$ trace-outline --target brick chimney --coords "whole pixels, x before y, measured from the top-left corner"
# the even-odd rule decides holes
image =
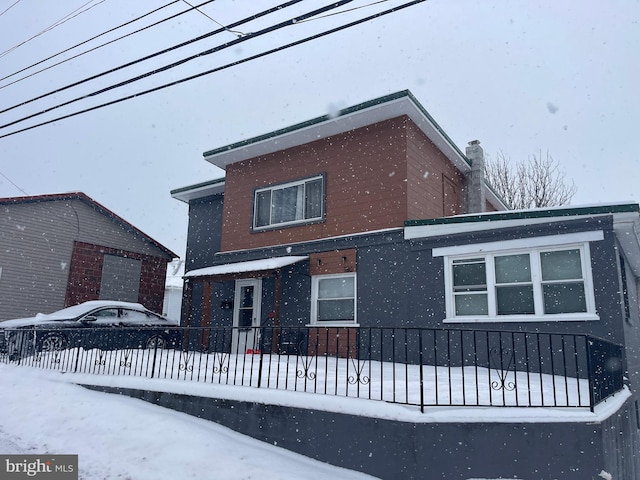
[[[467,201],[467,213],[479,213],[484,212],[486,203],[484,186],[485,184],[485,168],[484,153],[479,140],[473,140],[468,143],[465,152],[466,156],[471,162],[471,170],[467,175],[466,181]]]

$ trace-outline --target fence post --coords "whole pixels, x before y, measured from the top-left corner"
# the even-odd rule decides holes
[[[258,328],[256,331],[258,336],[259,336],[258,340],[259,362],[258,369],[259,367],[258,376],[258,382],[257,387],[259,388],[261,387],[262,377],[263,359],[264,351],[263,353],[264,348],[264,344],[263,339],[264,335],[262,333],[262,329]]]
[[[151,374],[151,378],[154,378],[155,372],[155,368],[157,353],[158,345],[158,341],[154,342],[154,350],[153,357]]]
[[[421,413],[424,413],[424,389],[423,366],[423,349],[422,334],[422,330],[418,330],[419,342],[419,367],[420,389],[420,409]]]
[[[594,412],[595,404],[596,403],[595,396],[595,391],[594,378],[592,357],[593,355],[591,339],[586,336],[584,337],[585,341],[587,354],[587,362],[588,382],[589,388],[590,410],[592,412]]]

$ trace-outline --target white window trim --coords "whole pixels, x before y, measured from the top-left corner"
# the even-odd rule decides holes
[[[254,191],[253,198],[252,227],[254,231],[259,231],[301,224],[316,222],[323,219],[324,215],[325,178],[324,180],[324,175],[315,175],[317,176],[310,177],[295,181],[268,186],[269,187],[259,188]],[[273,192],[274,190],[283,189],[305,184],[319,179],[322,180],[322,202],[320,210],[320,215],[316,217],[306,218],[286,222],[274,223],[269,223],[268,225],[258,226],[256,225],[258,204],[257,199],[259,193],[269,191]],[[302,208],[304,208],[304,197],[302,200]],[[270,210],[270,217],[272,212]]]
[[[311,277],[312,282],[311,289],[311,314],[310,323],[306,326],[311,326],[316,327],[320,326],[333,327],[340,327],[344,326],[353,327],[358,327],[360,326],[357,320],[357,275],[354,271],[353,273],[326,274],[327,275],[315,275]],[[318,321],[317,319],[318,285],[320,280],[330,278],[342,278],[345,277],[354,277],[354,290],[353,294],[354,308],[354,318],[353,322],[335,321]]]
[[[511,250],[523,250],[540,248],[545,247],[561,247],[565,245],[583,243],[595,241],[600,241],[604,239],[604,235],[602,230],[581,232],[574,233],[509,240],[495,242],[481,243],[434,248],[432,251],[432,257],[489,253],[494,252],[499,252]]]
[[[538,247],[531,247],[531,239],[526,239],[526,243],[521,243],[516,240],[512,241],[498,242],[482,245],[492,247],[483,249],[473,248],[444,247],[433,250],[439,250],[434,256],[444,256],[444,269],[446,316],[444,323],[485,323],[510,322],[589,321],[598,321],[599,317],[596,312],[591,265],[590,247],[588,241],[577,243],[566,243],[562,242],[553,244],[546,241],[538,243]],[[506,255],[527,253],[531,255],[532,279],[534,294],[534,303],[538,309],[543,303],[542,282],[539,263],[540,253],[544,252],[564,250],[579,248],[580,252],[585,294],[586,312],[554,314],[544,314],[540,313],[523,315],[482,315],[456,316],[455,311],[452,272],[452,261],[474,257],[485,258]],[[487,262],[487,297],[489,304],[489,312],[495,312],[495,285],[493,267],[493,260]],[[562,237],[575,239],[574,234],[557,236]],[[519,246],[522,248],[505,248],[505,246],[514,247]],[[460,247],[474,247],[474,245],[466,245]],[[556,237],[542,237],[549,240]],[[442,255],[443,251],[448,254]]]

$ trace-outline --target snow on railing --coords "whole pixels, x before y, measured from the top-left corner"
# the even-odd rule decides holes
[[[4,332],[5,344],[0,343],[0,361],[63,371],[101,375],[124,375],[275,389],[369,399],[418,406],[466,406],[593,407],[623,387],[622,347],[600,339],[583,335],[450,329],[321,327],[214,328],[130,329],[108,328],[83,328],[81,334],[72,329],[21,329]]]

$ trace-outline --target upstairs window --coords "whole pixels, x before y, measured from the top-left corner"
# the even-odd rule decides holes
[[[258,229],[317,221],[322,220],[324,213],[324,176],[318,176],[307,179],[255,190],[254,202],[253,228]]]
[[[434,249],[434,256],[444,256],[447,320],[463,322],[474,321],[504,321],[597,320],[592,283],[589,242],[509,249],[511,240],[501,243]],[[519,246],[524,244],[516,241],[512,246]],[[570,240],[576,237],[566,236]]]

